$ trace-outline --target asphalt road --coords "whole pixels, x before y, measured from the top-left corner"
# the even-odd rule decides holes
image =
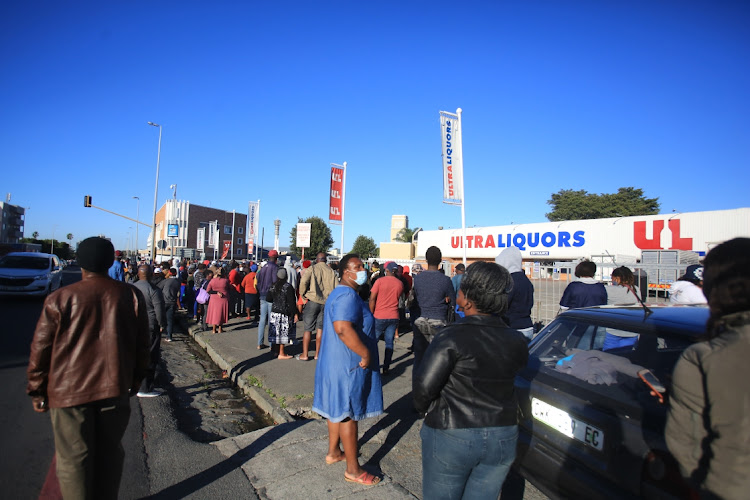
[[[0,489],[3,498],[24,499],[37,499],[50,467],[54,453],[54,441],[48,413],[40,414],[33,411],[30,399],[26,394],[26,372],[33,333],[42,308],[43,299],[12,298],[2,297],[0,301],[0,317],[4,319],[0,334],[0,436],[3,452],[0,456]],[[149,486],[143,440],[143,418],[139,402],[134,398],[131,402],[131,420],[123,442],[126,452],[126,462],[123,477],[128,478],[121,489],[121,498],[139,498],[148,495]],[[80,280],[80,268],[70,267],[64,271],[63,283],[70,284]]]

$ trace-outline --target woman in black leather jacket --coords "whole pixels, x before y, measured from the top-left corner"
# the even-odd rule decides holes
[[[514,389],[514,379],[517,372],[526,365],[528,357],[527,341],[521,333],[508,328],[500,317],[507,309],[507,295],[512,287],[512,279],[506,269],[494,263],[477,262],[468,267],[458,293],[457,303],[466,315],[464,319],[441,330],[428,348],[413,380],[413,396],[416,410],[427,414],[420,434],[422,439],[423,495],[424,499],[497,498],[516,453],[518,407]]]

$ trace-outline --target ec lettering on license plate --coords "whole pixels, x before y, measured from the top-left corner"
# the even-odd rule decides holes
[[[572,438],[596,449],[602,451],[604,446],[604,432],[599,429],[580,420],[574,418],[564,411],[536,398],[532,398],[531,407],[533,417],[543,423],[553,428],[568,437]]]

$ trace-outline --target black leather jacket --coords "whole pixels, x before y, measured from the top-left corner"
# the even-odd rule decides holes
[[[423,413],[427,412],[425,424],[436,429],[493,427],[515,425],[518,421],[517,411],[518,405],[514,389],[514,379],[518,371],[526,365],[528,357],[527,341],[521,333],[508,328],[500,317],[473,315],[464,318],[458,323],[446,327],[439,332],[431,343],[413,379],[413,397],[416,410]]]

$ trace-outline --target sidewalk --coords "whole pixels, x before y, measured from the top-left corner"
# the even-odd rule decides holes
[[[224,333],[213,335],[210,330],[201,333],[200,326],[191,324],[189,334],[202,346],[221,369],[226,370],[233,381],[276,421],[278,425],[213,443],[229,461],[239,463],[261,498],[276,500],[290,498],[322,499],[341,498],[384,499],[421,498],[421,441],[418,434],[422,423],[412,410],[411,391],[411,378],[413,358],[408,350],[412,339],[411,333],[404,334],[396,343],[390,374],[383,378],[384,415],[359,422],[360,461],[368,471],[380,474],[383,479],[377,486],[363,486],[344,481],[345,462],[327,465],[324,460],[327,450],[327,424],[311,411],[313,398],[315,367],[314,352],[310,353],[310,361],[278,360],[271,354],[270,349],[257,350],[257,328],[245,319],[235,318],[225,325]],[[303,329],[300,321],[297,334],[299,344],[286,349],[289,354],[300,354]],[[380,342],[380,359],[383,359],[384,342]],[[296,420],[292,415],[305,418]]]

